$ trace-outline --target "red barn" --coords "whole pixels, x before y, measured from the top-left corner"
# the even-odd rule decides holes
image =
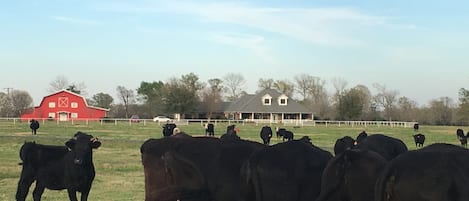
[[[88,105],[85,98],[78,94],[66,90],[62,90],[44,97],[39,106],[34,107],[32,110],[25,111],[21,116],[21,119],[44,119],[49,118],[61,121],[67,121],[71,119],[77,120],[84,119],[94,119],[96,120],[101,118],[106,117],[106,113],[110,109],[101,108]]]

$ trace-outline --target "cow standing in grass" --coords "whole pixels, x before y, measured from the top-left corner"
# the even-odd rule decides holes
[[[38,128],[39,130],[40,125],[38,121],[34,119],[31,119],[30,122],[30,127],[32,134],[32,135],[36,135],[37,133]]]
[[[264,144],[268,145],[270,144],[270,140],[272,136],[272,131],[271,127],[270,127],[266,125],[267,126],[263,126],[260,132],[260,136],[263,141]]]
[[[30,187],[35,180],[36,184],[33,193],[33,199],[36,201],[40,200],[45,188],[52,190],[60,190],[67,189],[68,194],[70,201],[77,201],[77,197],[76,192],[81,192],[81,201],[86,201],[88,197],[95,174],[95,169],[93,164],[92,149],[98,148],[102,143],[92,136],[81,132],[77,132],[74,137],[65,143],[66,146],[57,146],[37,144],[34,142],[27,142],[20,148],[20,157],[22,161],[22,169],[20,178],[18,185],[16,196],[16,201],[25,201]]]
[[[413,136],[415,143],[416,147],[422,147],[424,145],[425,139],[425,135],[420,133],[419,134],[413,135]]]

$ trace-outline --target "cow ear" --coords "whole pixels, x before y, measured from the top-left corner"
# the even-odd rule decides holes
[[[73,148],[75,145],[76,140],[72,139],[70,139],[70,140],[65,143],[65,144],[69,149],[73,149]]]
[[[99,141],[95,141],[91,143],[91,147],[94,149],[96,149],[101,146],[101,142]]]

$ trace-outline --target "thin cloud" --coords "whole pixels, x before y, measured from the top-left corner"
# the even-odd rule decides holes
[[[97,21],[84,19],[74,18],[62,16],[51,16],[52,19],[63,22],[72,24],[89,25],[98,25],[99,23]]]
[[[356,9],[339,7],[321,8],[285,8],[265,7],[257,6],[235,2],[229,3],[211,3],[189,2],[165,1],[145,1],[137,3],[118,3],[106,5],[101,4],[96,8],[108,11],[128,13],[137,13],[145,15],[164,13],[171,15],[188,15],[192,19],[196,19],[202,22],[209,23],[219,23],[225,25],[235,25],[285,36],[313,44],[339,46],[354,46],[366,43],[360,36],[360,33],[366,30],[376,31],[376,29],[392,30],[401,29],[415,30],[417,25],[400,24],[395,22],[400,20],[392,17],[372,15]]]
[[[265,43],[265,39],[261,36],[245,34],[235,33],[215,33],[210,36],[212,40],[223,44],[240,48],[246,49],[255,54],[256,56],[269,63],[276,63],[273,57],[270,53],[269,49]]]

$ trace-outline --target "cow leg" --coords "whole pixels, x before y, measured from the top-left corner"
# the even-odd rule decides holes
[[[17,189],[16,198],[17,201],[24,201],[26,198],[29,191],[30,186],[31,186],[35,179],[34,178],[34,171],[32,168],[28,168],[24,166],[23,167]]]
[[[36,185],[33,192],[33,200],[36,201],[40,201],[41,199],[41,197],[45,189],[45,185],[44,187],[38,180],[36,183]]]
[[[78,201],[76,194],[76,191],[75,190],[67,189],[68,194],[70,201]],[[83,199],[83,193],[82,195],[82,201]]]
[[[81,195],[81,201],[87,201],[89,193],[89,190],[86,190],[82,192]]]

